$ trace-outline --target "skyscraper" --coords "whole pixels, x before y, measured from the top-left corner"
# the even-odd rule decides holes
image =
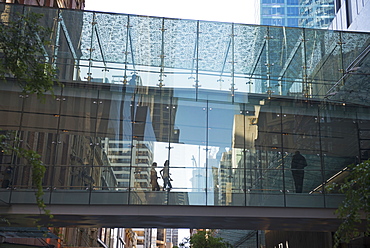
[[[369,20],[370,2],[369,0],[351,0],[353,1],[335,0],[335,7],[336,15],[334,19],[329,28],[335,30],[342,30],[361,31],[370,32]]]
[[[261,0],[261,24],[264,25],[285,26],[296,27],[319,28],[325,28],[329,26],[331,22],[334,17],[334,0]]]
[[[171,244],[174,245],[178,245],[178,229],[168,228],[170,229],[165,229],[166,231],[166,244],[167,242],[169,246]]]

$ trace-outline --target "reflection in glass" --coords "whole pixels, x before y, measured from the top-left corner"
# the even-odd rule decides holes
[[[0,126],[2,134],[10,133],[12,143],[17,147],[38,151],[47,169],[43,183],[46,200],[51,203],[70,204],[74,201],[85,204],[123,204],[249,206],[326,207],[336,203],[341,196],[325,193],[325,186],[330,182],[343,180],[345,166],[370,158],[369,121],[366,75],[367,57],[359,57],[369,43],[370,35],[324,30],[274,27],[113,14],[37,8],[36,12],[45,12],[44,24],[55,18],[59,35],[52,38],[53,46],[45,48],[49,61],[55,65],[64,87],[55,87],[55,97],[47,93],[43,104],[35,96],[22,94],[9,74],[9,82],[1,84],[0,111]],[[32,170],[27,161],[12,154],[0,155],[1,169],[11,164],[14,174],[9,189],[1,191],[3,199],[20,203],[27,193],[33,191]],[[306,158],[302,190],[297,190],[291,168],[293,156],[297,150]],[[167,190],[160,173],[167,159],[172,188]],[[156,171],[160,190],[153,191],[150,176],[153,162],[157,163]],[[73,192],[73,196],[68,200],[68,194]]]

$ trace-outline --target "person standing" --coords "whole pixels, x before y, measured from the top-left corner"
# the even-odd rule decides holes
[[[2,188],[8,188],[10,186],[11,182],[12,171],[12,167],[11,166],[7,166],[9,167],[5,167],[7,168],[2,172],[3,176]]]
[[[292,174],[295,186],[296,193],[302,193],[303,189],[304,172],[304,168],[308,165],[307,164],[305,157],[301,155],[299,151],[296,151],[292,159],[291,166]]]
[[[159,191],[160,189],[157,179],[159,178],[157,174],[156,167],[157,167],[157,163],[155,162],[153,162],[151,170],[151,179],[152,191]]]
[[[172,181],[171,177],[170,179],[169,166],[169,160],[166,160],[164,164],[164,167],[161,171],[160,169],[160,174],[163,180],[163,185],[164,183],[163,190],[170,190],[172,187],[172,185],[170,181]]]

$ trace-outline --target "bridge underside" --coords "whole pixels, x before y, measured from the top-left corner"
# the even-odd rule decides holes
[[[179,206],[106,206],[53,205],[48,207],[54,217],[51,219],[45,215],[40,215],[39,209],[35,206],[27,205],[14,205],[0,208],[0,215],[11,223],[12,226],[18,226],[22,227],[33,226],[36,224],[47,225],[57,227],[119,227],[194,228],[231,229],[258,230],[314,231],[335,231],[340,223],[334,213],[334,209],[313,208],[239,207]],[[7,222],[2,222],[0,226],[7,226]]]

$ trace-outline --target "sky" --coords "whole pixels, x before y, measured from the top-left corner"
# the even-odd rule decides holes
[[[259,11],[258,6],[258,0],[229,0],[225,1],[209,0],[187,0],[185,1],[175,0],[105,0],[85,0],[85,10],[90,10],[106,12],[143,15],[186,19],[201,20],[254,24],[258,24],[258,15]]]

